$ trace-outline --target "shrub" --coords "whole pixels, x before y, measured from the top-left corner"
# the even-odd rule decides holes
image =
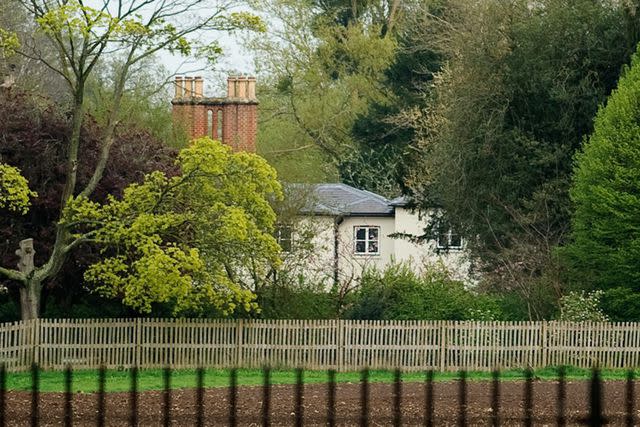
[[[587,293],[572,291],[560,298],[560,320],[573,321],[594,321],[601,322],[610,320],[602,311],[600,307],[600,300],[603,295],[603,291],[595,291]]]
[[[321,286],[315,286],[301,283],[294,286],[286,286],[275,284],[270,286],[266,286],[257,292],[257,301],[261,311],[260,317],[267,319],[329,319],[338,317],[338,304],[334,294],[326,292]]]
[[[381,271],[373,269],[365,272],[362,277],[360,287],[354,298],[354,304],[347,313],[347,318],[377,320],[495,320],[501,317],[500,311],[494,299],[485,295],[479,295],[465,288],[463,283],[452,278],[444,268],[436,266],[428,269],[421,274],[416,274],[409,264],[394,264]]]

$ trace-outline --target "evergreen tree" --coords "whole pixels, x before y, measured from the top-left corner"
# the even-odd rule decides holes
[[[601,107],[595,120],[593,133],[577,156],[570,196],[575,208],[572,219],[572,242],[564,249],[570,262],[573,281],[587,288],[609,290],[608,300],[617,295],[632,304],[640,305],[640,53],[633,56],[630,68],[625,70],[616,90],[612,92],[605,106]],[[610,301],[609,306],[616,307],[615,301]]]

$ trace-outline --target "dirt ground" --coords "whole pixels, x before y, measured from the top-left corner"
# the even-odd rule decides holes
[[[534,382],[534,425],[556,425],[556,409],[557,383],[549,381]],[[457,425],[458,403],[458,384],[454,382],[434,383],[436,425]],[[490,425],[491,382],[470,382],[468,386],[468,425]],[[336,398],[337,424],[343,426],[358,425],[360,412],[360,384],[338,384]],[[370,426],[387,426],[392,424],[393,384],[370,384]],[[504,382],[501,388],[501,425],[522,425],[524,384],[520,382]],[[424,421],[425,392],[423,383],[404,383],[402,387],[402,425],[422,425]],[[238,387],[238,426],[261,426],[262,387]],[[311,426],[326,425],[327,388],[325,384],[305,385],[304,400],[304,424]],[[272,387],[271,412],[271,426],[294,425],[294,387],[286,385],[276,385]],[[210,426],[228,426],[228,390],[221,388],[205,390],[205,425]],[[193,426],[196,419],[196,394],[194,390],[174,390],[172,396],[172,426]],[[588,382],[567,382],[567,409],[568,425],[581,425],[580,420],[588,415]],[[610,425],[624,425],[625,386],[623,382],[611,381],[604,384],[604,406]],[[139,394],[139,426],[162,426],[163,412],[163,392],[144,392]],[[7,396],[7,426],[30,426],[31,395],[24,392],[10,392]],[[63,426],[63,395],[58,393],[41,393],[40,398],[40,426]],[[73,396],[74,426],[96,426],[97,400],[95,394],[78,393]],[[106,407],[106,426],[127,426],[129,419],[129,395],[125,393],[107,394]],[[635,425],[640,424],[640,387],[635,383]]]

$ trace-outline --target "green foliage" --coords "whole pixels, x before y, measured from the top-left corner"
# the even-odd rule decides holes
[[[601,311],[600,302],[604,292],[599,290],[588,293],[572,291],[560,298],[560,320],[577,322],[586,321],[603,322],[609,320],[607,316]]]
[[[28,211],[30,203],[30,198],[37,197],[37,194],[29,189],[27,180],[21,174],[19,169],[8,165],[0,163],[0,209],[4,209],[24,214]]]
[[[418,136],[414,147],[418,156],[406,180],[421,207],[441,206],[453,224],[467,237],[477,267],[506,290],[516,287],[524,297],[531,284],[542,279],[552,284],[551,292],[562,295],[561,271],[555,259],[554,248],[565,241],[568,233],[570,208],[569,191],[572,160],[585,135],[591,132],[595,113],[617,82],[620,69],[629,59],[638,37],[626,6],[617,1],[565,0],[544,0],[539,2],[490,0],[478,2],[451,0],[444,3],[442,14],[426,20],[421,27],[424,32],[423,45],[442,55],[445,65],[434,79],[433,87],[425,92],[426,103],[412,120]]]
[[[10,44],[15,53],[45,65],[64,81],[65,95],[58,102],[72,101],[68,104],[69,129],[65,139],[63,167],[57,172],[65,177],[58,199],[62,201],[56,214],[49,217],[55,227],[55,239],[45,261],[36,263],[33,273],[26,277],[10,267],[0,269],[0,275],[15,281],[24,297],[29,293],[35,298],[23,298],[23,319],[37,317],[39,313],[39,296],[45,283],[60,273],[72,250],[84,243],[97,241],[102,244],[113,244],[113,252],[89,269],[87,279],[114,286],[99,288],[107,295],[119,295],[127,304],[149,312],[151,301],[173,299],[177,312],[194,309],[200,312],[207,301],[224,314],[233,311],[237,301],[247,309],[252,309],[250,292],[240,288],[232,266],[221,264],[210,267],[216,251],[205,245],[197,248],[166,238],[167,233],[176,232],[181,225],[198,223],[195,212],[186,212],[194,200],[165,199],[180,195],[174,180],[158,174],[150,175],[142,186],[130,187],[122,200],[110,199],[106,205],[98,205],[89,200],[104,176],[122,117],[126,116],[123,99],[131,78],[152,57],[162,50],[186,56],[200,52],[210,60],[216,53],[215,45],[202,34],[206,31],[264,30],[260,20],[250,12],[237,12],[238,1],[230,0],[202,8],[200,0],[187,0],[183,2],[160,2],[108,0],[93,8],[80,0],[17,0],[15,8],[26,12],[37,33],[46,43],[32,42],[28,31],[17,46],[3,33],[3,49]],[[91,154],[84,143],[83,127],[89,119],[88,93],[91,82],[99,80],[98,66],[115,59],[117,63],[109,72],[107,103],[95,103],[105,111],[98,138],[98,151]],[[207,209],[223,208],[228,212],[220,217],[231,223],[235,221],[244,234],[258,237],[256,257],[260,259],[269,245],[276,248],[276,244],[260,237],[267,215],[252,217],[249,224],[241,223],[247,206],[231,206],[222,202]],[[248,171],[261,169],[254,159],[228,163]],[[181,230],[188,236],[200,237],[198,227]],[[149,274],[151,289],[135,275]],[[91,177],[80,188],[79,175],[84,172]],[[183,158],[182,166],[188,175],[188,159]],[[171,285],[160,283],[163,275],[167,276]],[[199,291],[190,299],[186,296],[195,288]],[[245,188],[248,194],[263,187]],[[225,298],[223,290],[231,291],[231,283],[236,286]],[[266,173],[258,177],[270,183]],[[264,205],[257,201],[257,214]],[[236,204],[233,194],[227,200]],[[162,202],[176,203],[170,208]],[[256,181],[247,178],[248,186]],[[142,195],[143,200],[131,200]],[[100,233],[100,225],[107,226]]]
[[[14,55],[16,50],[20,47],[20,43],[17,34],[13,32],[0,28],[0,58],[4,58],[9,57]]]
[[[558,297],[555,292],[551,292],[548,285],[539,281],[526,282],[528,288],[525,293],[520,289],[499,289],[489,293],[496,301],[502,314],[502,320],[509,321],[518,321],[547,320],[555,318],[558,310]]]
[[[369,270],[362,277],[360,287],[354,298],[353,306],[347,314],[347,317],[356,319],[387,320],[496,320],[501,316],[495,300],[490,297],[479,295],[465,288],[462,282],[452,279],[447,271],[441,267],[435,266],[418,276],[408,264],[396,264],[390,266],[383,271]]]
[[[188,38],[191,32],[177,27],[165,19],[171,14],[160,15],[157,8],[152,18],[144,17],[142,13],[142,5],[132,6],[123,14],[125,8],[120,7],[118,15],[111,14],[107,7],[98,9],[85,5],[82,1],[73,0],[49,5],[36,15],[36,21],[41,31],[53,38],[65,40],[80,36],[86,39],[101,40],[105,42],[124,44],[134,43],[155,50],[154,46],[163,45],[170,51],[184,56],[191,55],[195,47],[201,47],[200,39],[196,37]],[[256,16],[247,12],[230,12],[226,14],[218,12],[207,19],[202,25],[214,29],[249,29],[262,32],[265,30],[264,23]],[[209,57],[212,50],[202,47]]]
[[[342,182],[359,188],[363,188],[391,198],[399,196],[404,185],[404,181],[412,168],[412,151],[410,146],[416,135],[416,130],[411,120],[412,110],[419,108],[430,101],[428,94],[433,83],[434,74],[440,70],[443,59],[441,54],[430,47],[424,45],[424,16],[436,16],[440,14],[440,6],[437,1],[422,1],[418,7],[412,8],[408,6],[407,16],[397,30],[397,46],[392,63],[385,71],[380,83],[388,98],[384,103],[375,103],[355,121],[351,133],[357,147],[352,154],[341,161],[339,167]]]
[[[415,190],[424,191],[420,199],[428,204],[438,199],[451,217],[471,235],[478,236],[476,243],[491,251],[522,237],[521,229],[549,229],[549,239],[558,239],[568,220],[568,186],[573,154],[580,144],[584,134],[590,130],[593,116],[617,81],[618,72],[630,55],[624,41],[623,10],[611,4],[584,0],[576,1],[543,1],[537,8],[530,8],[527,2],[490,1],[475,3],[452,1],[443,18],[442,30],[452,34],[452,38],[433,37],[434,48],[449,60],[435,82],[436,105],[429,109],[419,147],[422,151],[425,170],[412,181]]]
[[[311,3],[287,0],[272,0],[255,6],[276,22],[266,37],[261,36],[250,41],[250,48],[255,52],[257,70],[268,74],[267,85],[260,92],[262,117],[259,129],[258,147],[268,160],[274,164],[284,180],[301,182],[326,181],[337,176],[336,165],[356,148],[350,132],[357,117],[366,113],[371,103],[385,104],[386,94],[379,84],[394,55],[396,44],[392,37],[380,37],[381,27],[379,23],[356,22],[343,26],[325,17]]]
[[[615,287],[617,288],[607,289],[603,294],[602,299],[600,304],[605,314],[613,321],[631,321],[636,322],[640,321],[640,293],[632,290],[626,287]]]
[[[577,156],[571,195],[575,208],[572,220],[572,241],[564,250],[571,267],[571,279],[589,289],[606,289],[624,286],[636,293],[640,292],[640,227],[640,200],[637,189],[640,182],[640,126],[638,119],[640,112],[640,54],[636,53],[631,64],[620,80],[617,88],[608,99],[607,104],[600,109],[595,120],[594,131]]]
[[[266,286],[259,291],[257,301],[262,311],[260,317],[266,319],[330,319],[338,317],[337,303],[333,294],[327,292],[322,289],[315,289],[311,286],[283,286],[274,285],[270,286]]]
[[[110,196],[107,203],[100,204],[81,197],[76,198],[67,205],[63,224],[76,230],[76,238],[84,238],[102,245],[103,258],[86,271],[85,278],[102,296],[122,298],[124,304],[142,312],[150,312],[153,303],[172,302],[175,313],[203,314],[207,312],[228,315],[240,308],[247,312],[257,309],[247,276],[248,265],[253,267],[252,275],[264,274],[279,263],[279,248],[272,234],[275,215],[267,199],[271,196],[280,197],[281,191],[273,169],[260,157],[247,153],[232,153],[229,147],[206,138],[193,141],[190,147],[181,151],[178,160],[181,173],[171,178],[158,171],[145,176],[144,183],[127,186],[121,199]]]
[[[3,323],[8,322],[12,322],[20,320],[20,308],[18,304],[12,299],[5,293],[0,294],[0,322]]]
[[[174,125],[172,116],[171,105],[167,100],[167,77],[170,73],[161,63],[157,56],[151,56],[141,61],[138,71],[127,79],[123,92],[119,100],[118,126],[143,129],[168,146],[180,149],[188,145],[188,137],[185,131],[178,124]],[[116,84],[114,78],[125,62],[126,57],[116,55],[98,63],[93,76],[87,83],[85,98],[86,109],[99,124],[103,125],[109,121],[114,105],[114,88]]]

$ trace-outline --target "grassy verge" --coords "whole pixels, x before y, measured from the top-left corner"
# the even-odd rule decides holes
[[[97,392],[97,371],[80,370],[73,373],[73,388],[75,392]],[[128,391],[130,386],[129,371],[108,370],[106,376],[106,391],[111,392]],[[163,374],[161,370],[139,370],[139,390],[161,390],[163,386]],[[44,392],[63,392],[63,372],[42,371],[40,375],[40,390]],[[195,370],[178,370],[173,372],[171,380],[173,389],[194,388],[196,383]],[[229,386],[229,370],[207,369],[205,373],[205,384],[207,388]],[[7,390],[31,390],[31,374],[27,372],[7,374]],[[238,385],[245,386],[261,385],[263,381],[262,371],[255,369],[243,369],[238,371]],[[272,370],[271,375],[271,384],[295,384],[295,370]],[[305,371],[304,380],[306,384],[327,382],[327,371]],[[567,380],[587,380],[592,372],[586,369],[567,368],[566,373]],[[370,382],[393,382],[393,372],[385,371],[370,371]],[[360,372],[336,373],[336,381],[342,383],[356,383],[360,381]],[[546,368],[534,372],[536,380],[555,380],[557,376],[557,368]],[[503,381],[520,381],[525,379],[523,370],[510,370],[500,373]],[[603,370],[601,374],[604,380],[621,380],[625,378],[626,372],[622,370]],[[434,374],[434,381],[453,381],[460,378],[457,372],[438,372]],[[487,381],[491,379],[491,372],[467,372],[468,381]],[[402,378],[404,382],[421,382],[425,380],[425,373],[405,373]]]

